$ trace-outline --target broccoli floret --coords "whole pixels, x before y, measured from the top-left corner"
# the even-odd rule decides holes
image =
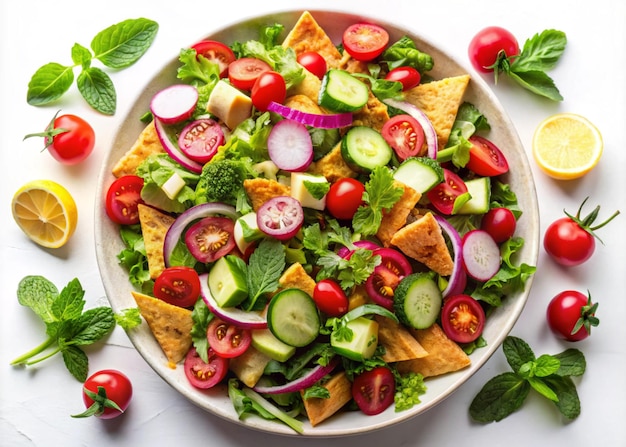
[[[394,397],[395,411],[398,412],[406,410],[421,402],[419,396],[426,392],[426,387],[424,383],[423,377],[420,373],[410,372],[405,375],[401,375],[396,371],[394,371],[394,375],[396,383],[396,389]]]
[[[221,159],[206,164],[203,169],[196,187],[196,204],[208,202],[220,202],[229,204],[234,206],[238,206],[238,202],[244,192],[243,187],[243,181],[247,178],[252,178],[257,175],[251,166],[250,162],[245,160]]]

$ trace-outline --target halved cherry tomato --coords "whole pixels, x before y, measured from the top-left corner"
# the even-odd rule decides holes
[[[185,234],[185,242],[192,255],[199,261],[205,263],[213,262],[231,252],[237,246],[233,236],[234,226],[234,220],[224,217],[211,216],[203,218],[189,228]]]
[[[325,59],[317,52],[311,51],[301,53],[297,57],[297,62],[310,72],[320,79],[322,79],[325,74],[327,70],[327,64]]]
[[[184,371],[187,378],[191,385],[200,389],[208,389],[213,387],[222,381],[228,372],[229,360],[225,358],[218,356],[212,348],[208,348],[208,363],[205,363],[199,355],[193,346],[187,353],[184,363]]]
[[[212,119],[206,119],[196,120],[186,126],[181,133],[178,142],[180,148],[185,155],[196,162],[203,164],[207,163],[217,152],[218,148],[223,144],[225,139],[223,130],[219,123]]]
[[[385,78],[386,80],[400,82],[403,86],[402,91],[408,90],[420,84],[421,79],[421,75],[419,71],[413,67],[409,66],[400,66],[402,67],[397,67],[388,72]]]
[[[257,210],[257,225],[262,232],[279,240],[286,240],[295,236],[302,226],[304,219],[304,213],[301,205],[299,201],[289,196],[279,196],[268,200]]]
[[[434,207],[443,214],[450,215],[454,209],[455,200],[460,196],[468,191],[464,181],[456,174],[448,169],[444,168],[444,181],[437,185],[427,192],[427,197]]]
[[[201,286],[199,277],[197,273],[193,268],[184,266],[173,266],[163,270],[156,279],[154,284],[153,291],[155,297],[170,304],[185,308],[193,306],[199,298],[201,290]]]
[[[470,158],[466,168],[481,176],[496,176],[508,172],[509,168],[508,163],[504,155],[498,147],[492,142],[480,136],[474,135],[468,139],[472,145],[470,149]]]
[[[373,415],[381,413],[394,402],[395,388],[395,380],[393,374],[390,369],[384,366],[378,366],[356,376],[352,386],[352,396],[360,410],[367,415]]]
[[[256,58],[244,57],[231,62],[228,67],[228,76],[229,80],[233,86],[241,90],[250,90],[259,76],[263,73],[272,70],[271,66],[262,60]]]
[[[82,417],[92,415],[102,419],[112,419],[122,414],[128,407],[131,401],[133,393],[132,383],[128,377],[120,371],[112,369],[107,369],[96,372],[87,378],[83,386],[83,401],[88,410],[84,413],[73,417]],[[120,410],[108,405],[111,402],[115,403],[120,409]],[[100,393],[100,388],[104,389],[104,393]]]
[[[425,137],[424,131],[418,120],[407,114],[401,114],[393,117],[386,121],[381,130],[381,134],[387,142],[393,149],[401,162],[410,157],[419,155],[424,145]]]
[[[373,255],[381,257],[381,263],[375,267],[374,271],[367,279],[365,285],[368,295],[374,302],[390,310],[393,310],[393,298],[395,290],[402,278],[407,276],[412,273],[412,269],[411,265],[405,256],[401,253],[393,248],[382,247],[373,250]]]
[[[349,303],[347,296],[339,284],[335,281],[331,279],[325,279],[316,283],[313,294],[313,298],[319,310],[331,317],[338,317],[344,314],[348,311]]]
[[[441,318],[442,328],[447,336],[452,340],[458,343],[468,343],[476,340],[482,333],[485,321],[485,314],[483,309],[479,302],[469,295],[460,294],[446,298],[442,307]]]
[[[482,218],[481,223],[481,229],[490,234],[497,243],[501,243],[512,237],[516,228],[516,220],[512,211],[507,208],[499,207],[490,209]]]
[[[144,182],[141,177],[133,175],[125,175],[118,178],[112,183],[108,189],[105,200],[106,213],[109,218],[116,223],[122,225],[130,225],[137,224],[139,220],[138,204],[144,203],[141,197],[141,192]]]
[[[332,184],[326,197],[326,208],[335,218],[348,220],[352,218],[363,201],[363,194],[366,190],[362,182],[352,178],[342,178]]]
[[[228,67],[231,62],[235,61],[236,57],[232,50],[226,45],[220,42],[212,40],[204,40],[193,45],[192,49],[196,50],[196,55],[201,55],[212,62],[218,64],[220,71],[220,77],[226,77],[228,73]]]
[[[225,322],[215,316],[209,324],[207,330],[207,337],[209,345],[215,352],[218,355],[224,358],[234,358],[244,353],[250,345],[252,339],[250,331]]]
[[[251,99],[254,106],[260,111],[265,112],[272,101],[281,104],[285,101],[286,95],[286,84],[284,78],[278,73],[274,71],[268,71],[259,75],[251,90]]]
[[[342,40],[344,48],[355,60],[362,61],[369,61],[374,59],[380,55],[384,50],[389,41],[389,35],[385,29],[375,24],[363,23],[358,23],[350,26],[343,32]]]

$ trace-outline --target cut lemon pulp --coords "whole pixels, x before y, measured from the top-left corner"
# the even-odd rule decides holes
[[[600,131],[587,119],[579,115],[570,113],[559,113],[549,117],[539,124],[534,134],[532,145],[533,155],[537,165],[548,175],[559,180],[568,180],[581,177],[591,171],[597,164],[602,154],[603,148],[603,141]]]
[[[58,183],[48,180],[35,180],[25,184],[15,193],[12,202],[12,213],[17,224],[28,237],[39,245],[50,248],[59,248],[67,242],[75,230],[77,222],[77,209],[75,201],[68,191]]]

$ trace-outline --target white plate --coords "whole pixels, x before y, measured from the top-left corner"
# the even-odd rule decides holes
[[[392,407],[377,416],[366,416],[359,412],[343,412],[313,428],[305,421],[305,436],[338,436],[362,433],[391,425],[416,416],[440,403],[474,374],[499,347],[516,322],[524,307],[532,281],[531,278],[523,292],[507,297],[502,305],[488,319],[483,334],[489,345],[471,354],[472,366],[460,371],[425,381],[429,390],[421,398],[422,403],[409,410],[396,413]],[[519,261],[536,266],[539,243],[539,223],[536,193],[531,171],[526,154],[512,123],[494,95],[481,78],[477,76],[470,82],[465,99],[477,106],[490,122],[492,129],[487,136],[499,146],[507,158],[511,169],[504,179],[517,194],[520,206],[524,213],[518,224],[517,234],[525,239],[525,245],[519,254]],[[180,365],[175,371],[168,367],[167,360],[146,324],[128,333],[131,341],[148,364],[167,382],[192,402],[202,408],[229,421],[262,431],[284,434],[295,434],[292,430],[282,424],[253,417],[240,422],[223,386],[207,391],[201,391],[190,386]],[[136,305],[131,295],[132,288],[125,271],[118,263],[116,257],[123,247],[118,227],[107,218],[103,206],[96,206],[95,227],[97,260],[108,299],[116,312]],[[108,187],[114,179],[111,170],[116,161],[131,147],[144,126],[139,119],[147,110],[151,98],[159,89],[176,82],[176,69],[179,64],[177,55],[169,55],[170,62],[152,78],[138,98],[118,131],[101,171],[95,203],[101,203]],[[363,20],[379,23],[389,31],[392,42],[406,34],[414,40],[419,49],[431,55],[435,62],[434,69],[428,73],[436,79],[467,73],[463,67],[423,38],[407,30],[369,18],[342,13],[322,11],[310,11],[334,42],[341,42],[341,34],[348,25]],[[223,29],[205,37],[229,43],[258,38],[258,29],[263,24],[281,23],[289,31],[303,11],[290,11],[251,19]]]

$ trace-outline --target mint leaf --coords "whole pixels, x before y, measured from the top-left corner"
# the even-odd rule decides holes
[[[554,355],[554,358],[558,359],[560,363],[560,367],[555,373],[556,375],[564,377],[567,376],[582,376],[586,369],[586,361],[582,352],[577,349],[570,348],[559,354]]]
[[[258,299],[263,295],[277,290],[279,283],[278,281],[285,267],[285,252],[282,244],[277,239],[265,239],[261,241],[249,258],[247,281],[249,296],[241,306],[246,310],[261,309],[266,303],[257,303]]]
[[[127,67],[135,63],[148,49],[152,43],[158,30],[158,24],[151,20],[143,18],[137,19],[129,19],[109,27],[97,34],[93,39],[91,43],[91,47],[97,59],[101,61],[105,66],[118,69]]]
[[[526,71],[545,71],[554,67],[565,50],[567,39],[564,32],[552,29],[548,29],[540,33],[536,34],[531,38],[526,40],[525,44],[519,57],[515,58],[511,66],[511,70],[516,73]]]
[[[539,357],[535,363],[536,364],[534,376],[539,377],[546,377],[555,373],[559,370],[560,366],[560,362],[558,359],[551,355],[544,354]]]
[[[61,292],[52,305],[51,309],[57,321],[71,320],[80,316],[83,310],[85,303],[84,298],[84,291],[80,283],[77,279],[72,279],[68,284]]]
[[[539,393],[550,400],[558,403],[558,398],[556,394],[543,380],[536,377],[532,377],[527,379],[532,388]]]
[[[91,67],[82,71],[77,78],[77,86],[81,94],[88,104],[96,110],[107,115],[114,115],[116,108],[116,92],[112,81],[108,75],[98,67]]]
[[[28,104],[36,106],[47,104],[54,101],[62,96],[71,86],[74,80],[74,75],[71,66],[66,66],[53,62],[45,65],[39,68],[32,77],[28,85],[27,98]]]
[[[544,379],[544,381],[554,392],[557,398],[556,405],[562,415],[569,419],[576,419],[580,414],[581,410],[581,406],[578,394],[574,383],[570,377],[562,377],[554,375]]]
[[[44,323],[50,323],[54,321],[55,317],[52,310],[52,306],[58,295],[58,289],[52,282],[41,276],[26,276],[19,282],[18,286],[17,295],[19,304],[28,307],[32,310],[42,319]]]
[[[91,344],[99,340],[113,330],[115,325],[115,321],[114,314],[111,308],[107,307],[100,307],[89,309],[73,321],[73,330],[75,331],[71,339],[72,343],[78,346]]]
[[[472,418],[479,422],[487,422],[500,421],[521,407],[530,390],[530,386],[526,380],[520,379],[514,372],[506,372],[491,379],[487,382],[473,400],[470,405],[469,411]]]
[[[68,346],[62,350],[62,356],[66,367],[75,378],[82,383],[86,381],[88,373],[88,359],[86,354],[79,348],[75,346]]]
[[[92,59],[92,55],[91,51],[80,44],[76,43],[72,48],[71,52],[73,61],[76,66],[80,66],[84,69],[89,67]]]
[[[508,336],[503,343],[503,350],[506,358],[513,371],[517,372],[528,362],[535,362],[535,356],[529,345],[523,340],[519,338],[511,336]]]
[[[510,77],[523,87],[532,92],[538,95],[543,96],[555,101],[561,101],[563,98],[554,82],[545,72],[537,70],[529,71],[509,72],[509,77]]]

